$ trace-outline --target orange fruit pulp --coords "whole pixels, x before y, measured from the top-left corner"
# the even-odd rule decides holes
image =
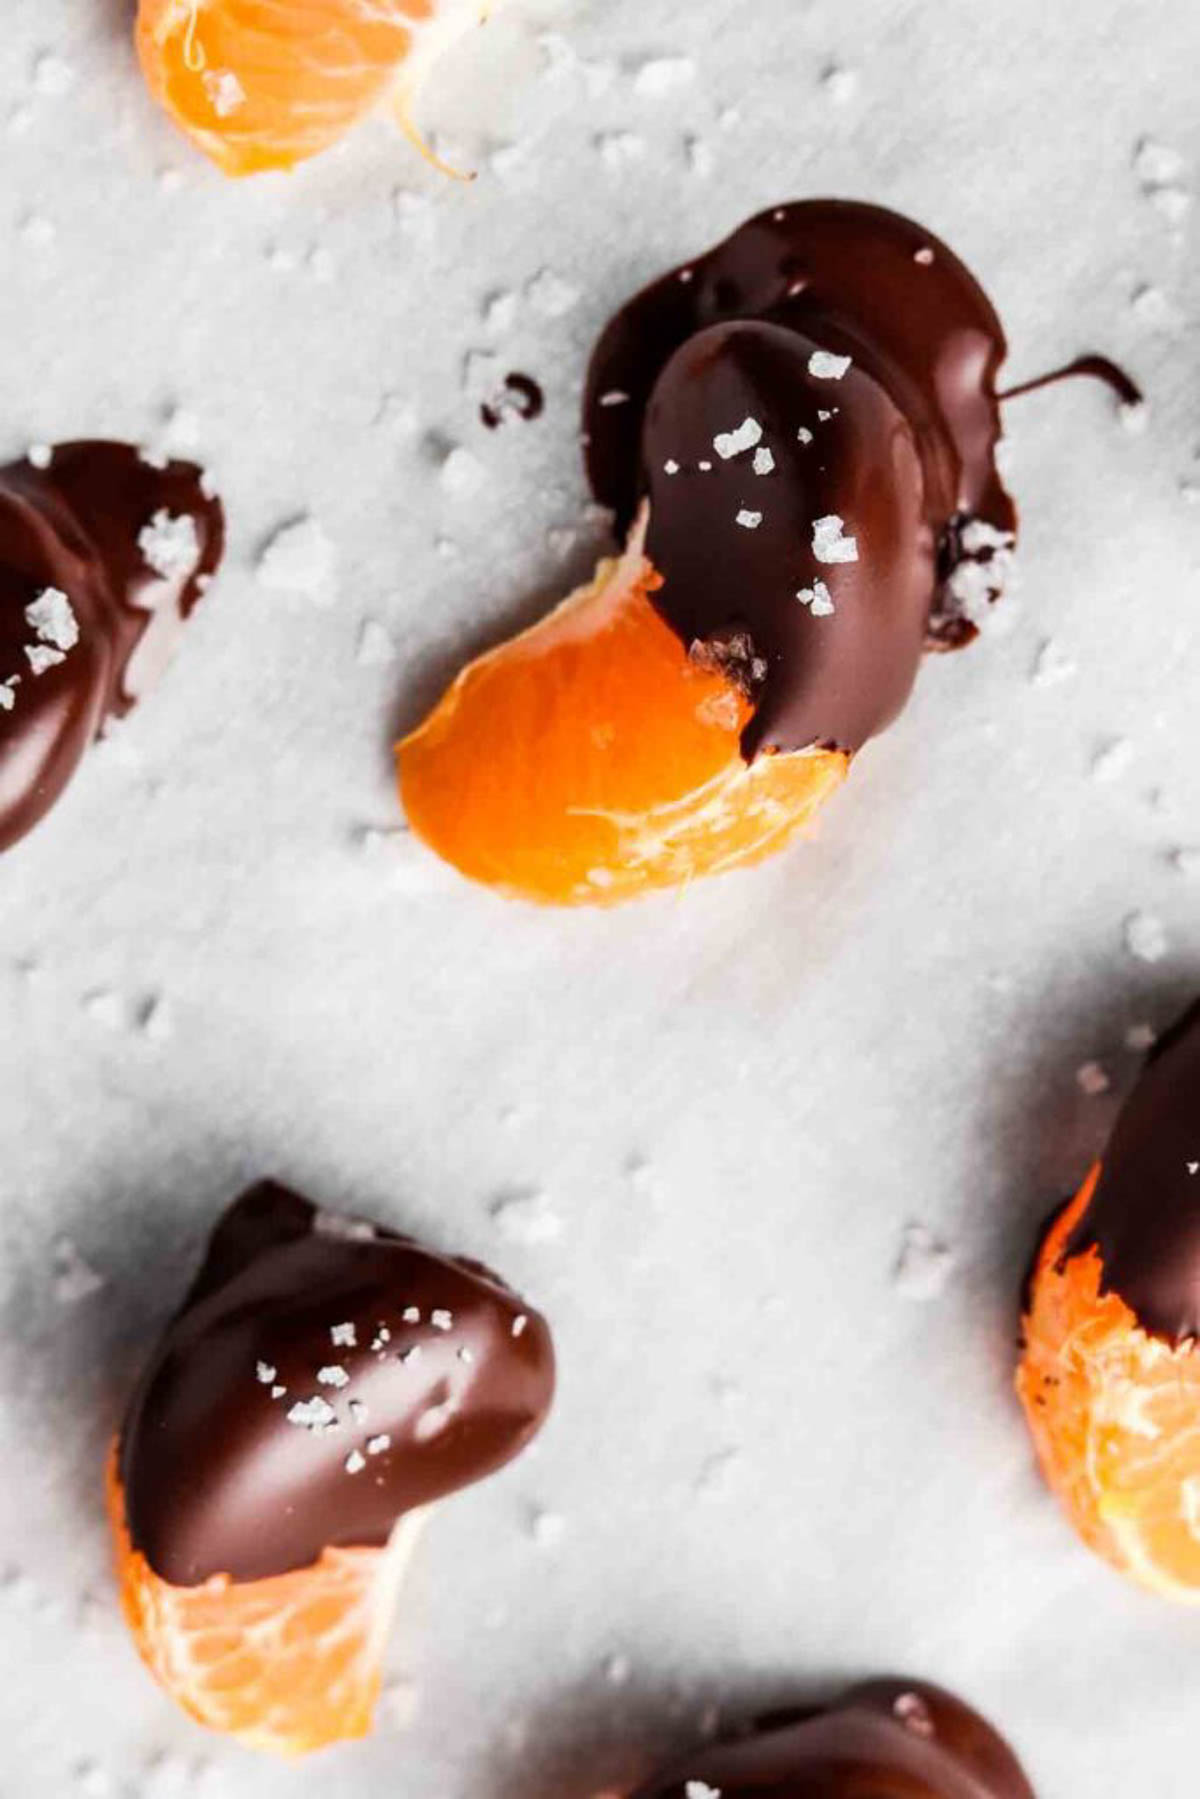
[[[1086,1210],[1101,1170],[1096,1165],[1073,1202],[1054,1220],[1038,1252],[1023,1329],[1023,1352],[1016,1382],[1043,1472],[1084,1542],[1122,1571],[1159,1594],[1191,1604],[1200,1603],[1200,1354],[1189,1341],[1176,1347],[1142,1329],[1132,1311],[1116,1293],[1101,1291],[1102,1263],[1095,1247],[1062,1261],[1070,1234]]]
[[[486,16],[488,0],[140,0],[136,30],[137,52],[149,90],[186,134],[230,176],[290,167],[327,149],[369,113],[390,102],[402,127],[420,144],[410,116],[413,96],[435,60],[457,36]]]
[[[140,1656],[157,1680],[195,1720],[252,1748],[292,1758],[369,1732],[380,1689],[382,1656],[400,1585],[423,1515],[417,1511],[402,1516],[386,1548],[327,1548],[313,1567],[241,1584],[219,1575],[194,1588],[173,1587],[158,1577],[131,1543],[114,1447],[108,1464],[107,1489],[122,1609]]]
[[[753,707],[723,675],[696,662],[650,602],[659,580],[643,552],[644,519],[622,557],[601,563],[594,578],[536,625],[465,667],[424,722],[397,746],[401,798],[411,827],[436,853],[467,876],[511,896],[556,905],[607,904],[758,861],[781,847],[806,824],[844,778],[850,758],[839,752],[817,749],[742,759],[739,738]]]

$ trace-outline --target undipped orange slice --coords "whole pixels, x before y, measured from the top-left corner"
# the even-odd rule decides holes
[[[417,1511],[403,1516],[386,1548],[328,1548],[314,1567],[240,1584],[221,1575],[196,1588],[177,1588],[160,1579],[131,1544],[114,1452],[108,1471],[108,1494],[123,1612],[141,1658],[166,1690],[198,1723],[232,1736],[247,1746],[292,1758],[369,1732],[381,1684],[381,1662],[400,1583],[423,1515]]]
[[[1084,1542],[1124,1572],[1161,1595],[1192,1604],[1200,1603],[1200,1352],[1187,1341],[1177,1347],[1141,1330],[1132,1311],[1116,1293],[1101,1291],[1103,1266],[1096,1248],[1062,1259],[1072,1231],[1086,1210],[1100,1172],[1097,1166],[1074,1201],[1055,1219],[1040,1249],[1032,1279],[1017,1386],[1045,1476]]]
[[[742,759],[739,739],[753,708],[724,675],[695,661],[647,598],[659,584],[636,530],[624,556],[601,564],[594,579],[538,624],[472,663],[459,675],[428,718],[398,746],[401,797],[412,828],[436,853],[467,876],[514,897],[556,905],[607,904],[756,862],[781,847],[806,824],[844,777],[849,757],[820,749]]]
[[[140,0],[136,32],[138,55],[151,92],[188,136],[230,176],[288,168],[328,148],[373,110],[388,105],[412,137],[411,101],[430,66],[454,39],[486,16],[489,0]]]

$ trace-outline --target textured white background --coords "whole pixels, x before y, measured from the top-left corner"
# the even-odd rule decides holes
[[[6,0],[0,51],[0,450],[85,432],[155,439],[171,406],[191,412],[230,509],[232,552],[166,683],[0,872],[0,1565],[0,1793],[586,1799],[694,1738],[710,1705],[730,1715],[892,1667],[955,1683],[1011,1732],[1045,1799],[1140,1794],[1195,1799],[1200,1618],[1138,1594],[1078,1549],[1036,1480],[1010,1389],[1017,1284],[1037,1219],[1078,1178],[1113,1113],[1074,1081],[1091,1056],[1128,1083],[1127,1026],[1166,1020],[1197,984],[1200,888],[1171,867],[1171,851],[1200,841],[1200,510],[1185,498],[1200,443],[1200,292],[1193,247],[1142,194],[1132,160],[1147,132],[1200,167],[1200,14],[1188,0],[926,4],[926,0],[517,0],[439,75],[423,111],[482,176],[470,189],[441,182],[380,123],[294,178],[226,184],[151,109],[134,72],[124,0]],[[590,559],[574,433],[586,350],[628,291],[770,202],[824,192],[891,203],[943,233],[986,283],[1008,325],[1013,379],[1091,347],[1127,361],[1152,396],[1146,433],[1124,431],[1105,392],[1078,383],[1011,408],[1012,482],[1023,510],[1022,583],[998,631],[969,654],[928,666],[903,721],[865,754],[816,842],[757,872],[608,915],[543,915],[501,903],[390,844],[366,854],[357,833],[396,824],[387,745],[464,653],[557,593]],[[157,1695],[126,1645],[112,1599],[99,1494],[102,1451],[134,1372],[223,1202],[264,1172],[495,1262],[550,1312],[562,1356],[561,1402],[538,1448],[497,1480],[444,1506],[418,1552],[390,1662],[418,1691],[413,1727],[288,1771],[204,1738]],[[308,510],[338,547],[329,607],[265,592],[252,573],[264,537]],[[462,383],[463,356],[487,345],[546,385],[546,419],[488,436]],[[952,1243],[959,1259],[941,1298],[917,1305],[891,1278],[904,1226],[917,1219]],[[490,1214],[498,1198],[535,1190],[562,1225],[549,1241],[512,1241]],[[75,1307],[55,1300],[52,1246],[65,1231],[108,1283]],[[1127,955],[1122,925],[1138,909],[1162,919],[1172,948],[1155,968]],[[637,91],[643,61],[688,56],[695,76],[661,99]],[[524,290],[546,268],[579,292],[560,317],[542,317]],[[363,667],[355,652],[364,618],[391,630],[397,660]],[[481,465],[475,492],[448,489],[440,463],[459,444]],[[54,99],[32,80],[39,52],[67,60],[75,85]],[[1030,679],[1046,639],[1076,673],[1053,687]],[[1097,780],[1092,758],[1115,738],[1134,752],[1117,779]],[[135,1022],[156,996],[174,1028],[155,1042]],[[520,296],[500,336],[481,322],[491,296]],[[563,1521],[557,1544],[530,1531],[539,1507]],[[545,30],[564,33],[577,64],[540,47]]]

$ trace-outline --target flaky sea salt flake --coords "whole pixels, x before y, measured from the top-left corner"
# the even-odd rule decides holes
[[[189,514],[172,515],[167,509],[160,508],[138,534],[138,547],[146,564],[163,579],[179,580],[192,573],[200,559],[200,545],[195,519]]]
[[[828,515],[814,521],[812,546],[814,555],[819,562],[829,565],[851,563],[858,560],[857,538],[844,536],[844,522],[839,515]]]
[[[77,619],[67,594],[58,588],[48,586],[25,609],[25,620],[40,640],[63,652],[69,652],[78,643],[80,633]]]
[[[808,364],[808,372],[816,378],[827,380],[839,380],[843,378],[853,363],[849,356],[844,356],[818,349],[811,353]]]
[[[750,415],[737,428],[725,433],[718,433],[713,440],[713,446],[721,460],[729,460],[754,448],[760,444],[763,436],[763,427],[757,419]]]
[[[331,1326],[330,1336],[333,1347],[352,1348],[357,1346],[356,1328],[353,1322],[344,1322]]]
[[[748,530],[755,530],[759,528],[764,517],[763,512],[745,508],[738,510],[735,520],[737,525]]]
[[[336,1423],[336,1414],[332,1406],[322,1397],[318,1395],[305,1400],[295,1402],[286,1415],[287,1421],[294,1426],[316,1432],[327,1430]]]
[[[774,470],[776,465],[774,456],[771,450],[764,446],[760,446],[755,452],[753,459],[753,470],[756,475],[763,476],[771,474]]]

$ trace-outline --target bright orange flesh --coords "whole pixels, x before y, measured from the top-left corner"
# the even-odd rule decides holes
[[[140,0],[136,36],[139,59],[151,92],[175,121],[227,174],[238,176],[289,167],[326,149],[393,94],[402,111],[407,90],[397,87],[401,68],[416,81],[415,62],[427,66],[438,43],[464,22],[483,17],[483,0]]]
[[[159,1578],[131,1545],[114,1453],[108,1471],[108,1495],[122,1608],[140,1656],[160,1683],[194,1720],[254,1748],[291,1758],[370,1731],[381,1682],[380,1666],[399,1584],[416,1529],[417,1513],[404,1519],[387,1548],[327,1549],[312,1568],[252,1582],[234,1583],[219,1575],[200,1588],[175,1588]]]
[[[1045,1237],[1036,1264],[1017,1385],[1044,1473],[1083,1540],[1121,1570],[1159,1594],[1187,1603],[1200,1603],[1200,1352],[1189,1343],[1176,1348],[1144,1332],[1119,1295],[1100,1292],[1102,1264],[1095,1248],[1058,1265],[1070,1233],[1087,1206],[1099,1174],[1098,1166]]]
[[[468,876],[510,895],[549,905],[606,904],[755,862],[786,844],[844,778],[848,757],[820,750],[742,760],[738,741],[752,709],[719,673],[697,667],[647,598],[658,582],[636,539],[621,560],[601,564],[595,579],[533,628],[467,666],[429,716],[398,748],[401,797],[411,826],[436,853]]]

